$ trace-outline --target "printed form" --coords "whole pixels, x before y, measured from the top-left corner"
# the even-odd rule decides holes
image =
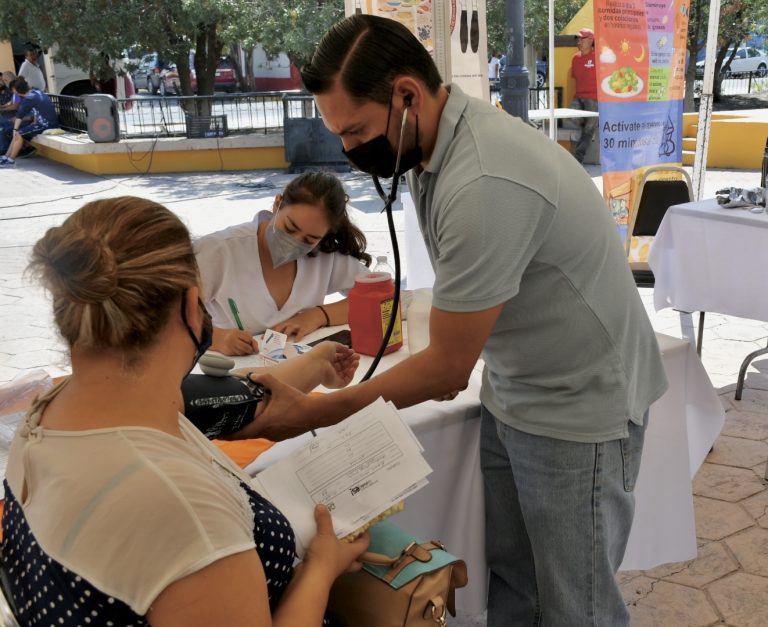
[[[290,521],[297,538],[297,551],[301,557],[316,532],[313,510],[316,503],[322,503],[330,510],[337,538],[345,537],[428,483],[426,477],[432,470],[422,456],[422,449],[415,436],[391,404],[380,399],[335,426],[321,430],[315,438],[303,438],[300,446],[287,456],[266,468],[253,481],[255,488],[272,502]]]

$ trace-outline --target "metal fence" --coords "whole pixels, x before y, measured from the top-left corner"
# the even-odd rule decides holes
[[[544,109],[550,109],[549,96],[549,87],[544,86],[540,87],[529,88],[529,110]],[[555,86],[555,107],[559,108],[563,106],[562,101],[562,96],[563,88]]]
[[[87,132],[86,119],[86,112],[83,99],[79,97],[51,94],[49,96],[53,104],[58,117],[60,127],[66,130],[81,132]]]
[[[721,95],[745,95],[755,93],[757,94],[768,93],[768,77],[765,70],[756,71],[734,74],[730,74],[724,77],[721,83]],[[694,84],[694,96],[698,98],[702,92],[703,78],[702,73],[698,72]]]
[[[281,132],[283,128],[283,95],[298,93],[292,92],[259,92],[243,94],[219,94],[211,96],[171,97],[142,97],[117,100],[121,139],[189,136],[188,121],[225,116],[227,132],[239,134]],[[50,95],[52,101],[59,117],[61,128],[77,132],[87,132],[87,115],[84,97]]]

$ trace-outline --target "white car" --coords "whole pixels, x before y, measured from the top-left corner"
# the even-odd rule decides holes
[[[727,62],[733,52],[733,48],[728,49],[721,72],[727,77],[746,74],[750,72],[755,72],[758,76],[763,77],[768,73],[768,56],[763,50],[753,47],[742,46],[738,48],[732,61],[728,66]],[[704,61],[698,61],[697,68],[703,72],[704,65]]]

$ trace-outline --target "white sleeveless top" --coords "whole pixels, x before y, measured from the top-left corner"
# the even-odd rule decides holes
[[[179,424],[183,439],[151,428],[126,427],[71,431],[48,430],[39,425],[41,409],[35,410],[20,424],[10,449],[6,479],[40,548],[50,557],[95,585],[98,589],[128,604],[138,615],[144,615],[153,601],[169,584],[226,556],[254,549],[254,512],[243,484],[250,485],[250,478],[204,437],[186,418],[179,414]],[[293,539],[286,520],[278,526]],[[49,393],[48,400],[61,389],[61,385]]]

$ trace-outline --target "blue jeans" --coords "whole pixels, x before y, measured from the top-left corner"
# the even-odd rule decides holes
[[[637,477],[648,415],[642,427],[629,423],[629,438],[598,443],[580,443],[527,434],[499,422],[486,408],[482,407],[481,458],[486,500],[486,552],[490,573],[487,627],[507,627],[526,625],[577,627],[584,626],[619,627],[629,625],[629,615],[614,575],[623,558],[634,512],[634,485]]]

